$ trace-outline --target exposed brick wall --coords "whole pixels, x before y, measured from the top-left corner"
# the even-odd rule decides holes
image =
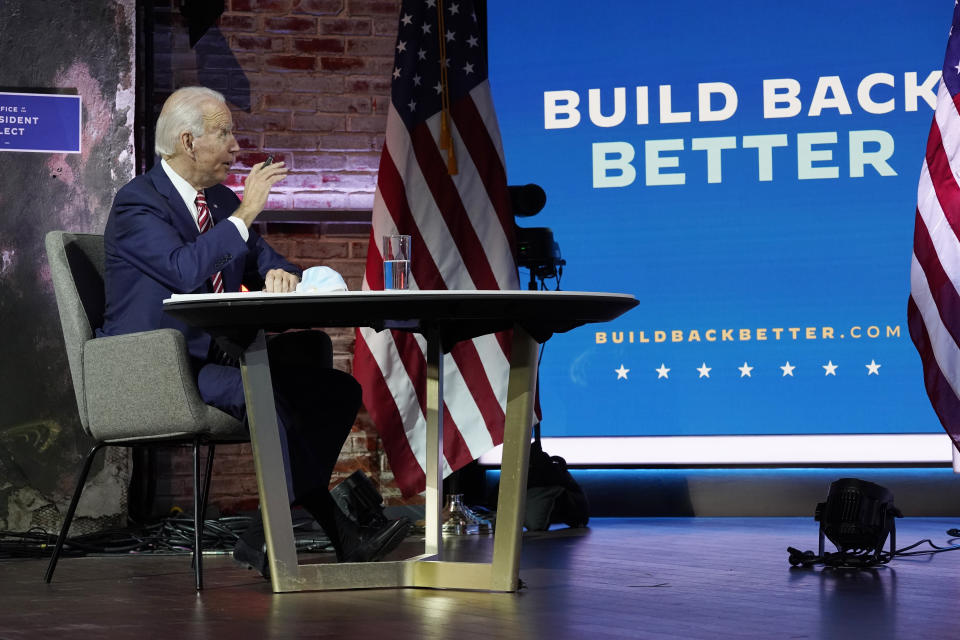
[[[195,50],[190,50],[187,29],[179,12],[179,0],[155,4],[155,70],[156,112],[169,92],[184,85],[205,84],[223,92],[231,102],[241,153],[229,184],[242,195],[242,181],[250,167],[270,154],[288,164],[291,174],[270,193],[269,210],[371,210],[380,152],[382,148],[400,0],[230,0],[218,22],[219,36],[202,38]],[[274,248],[302,267],[324,264],[341,272],[351,289],[359,289],[366,257],[367,232],[353,228],[347,233],[328,231],[318,225],[268,225],[260,231]],[[377,484],[389,504],[402,503],[376,431],[366,411],[362,410],[340,457],[334,476],[335,483],[356,469],[363,469]],[[247,509],[256,503],[256,483],[249,445],[218,446],[210,500],[224,510]],[[187,450],[175,454],[159,453],[157,506],[181,505],[192,509],[191,485],[192,461]],[[352,372],[354,337],[352,329],[331,329],[336,368]]]
[[[272,191],[268,204],[269,209],[371,209],[380,153],[382,149],[399,10],[399,0],[230,0],[218,23],[219,35],[210,33],[191,51],[186,27],[178,9],[178,0],[158,4],[155,13],[155,84],[157,112],[165,96],[178,87],[200,83],[223,92],[234,105],[235,126],[241,150],[237,170],[227,183],[241,192],[245,171],[271,153],[290,167],[290,176]]]

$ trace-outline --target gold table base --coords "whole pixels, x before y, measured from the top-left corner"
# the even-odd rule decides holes
[[[424,554],[401,561],[333,564],[299,564],[296,554],[283,460],[264,333],[261,329],[241,360],[248,418],[269,557],[272,588],[276,593],[317,590],[404,587],[482,590],[508,592],[517,591],[523,516],[537,368],[538,344],[518,324],[514,329],[501,473],[492,563],[449,562],[443,560],[442,509],[443,360],[439,332],[428,332],[426,504],[426,529]]]

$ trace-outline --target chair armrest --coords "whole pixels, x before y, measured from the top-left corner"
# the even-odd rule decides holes
[[[95,439],[106,440],[175,436],[210,432],[205,422],[210,409],[200,399],[183,335],[172,328],[149,331],[94,339],[84,345],[83,372],[90,430]]]

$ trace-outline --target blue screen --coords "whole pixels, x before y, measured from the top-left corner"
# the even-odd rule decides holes
[[[684,2],[488,3],[490,81],[502,135],[509,183],[539,183],[548,195],[544,211],[520,225],[551,227],[565,261],[561,289],[632,293],[641,305],[618,319],[555,336],[546,344],[539,376],[545,436],[922,433],[941,430],[924,392],[920,363],[906,329],[906,311],[917,186],[953,8],[953,2]]]

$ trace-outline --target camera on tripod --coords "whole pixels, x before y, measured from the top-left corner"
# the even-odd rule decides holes
[[[517,258],[518,266],[529,270],[530,278],[528,285],[528,290],[546,289],[544,280],[556,278],[558,290],[565,262],[561,256],[560,249],[551,229],[544,227],[521,227],[515,225],[517,244]],[[521,186],[508,186],[513,214],[516,218],[533,216],[541,211],[546,202],[546,195],[542,188],[534,183]]]

